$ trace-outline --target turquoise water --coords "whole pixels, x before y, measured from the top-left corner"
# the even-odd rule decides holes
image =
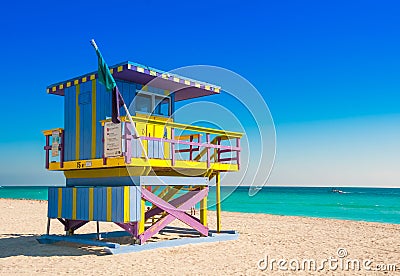
[[[252,213],[262,213],[284,215],[304,216],[380,222],[400,224],[400,188],[338,188],[344,193],[334,193],[331,188],[289,187],[265,187],[252,197],[249,196],[247,187],[234,188],[230,187],[222,187],[222,210],[229,211]],[[0,198],[13,198],[36,199],[47,200],[47,187],[2,187],[0,190]],[[210,188],[209,205],[211,210],[215,209],[215,188]]]

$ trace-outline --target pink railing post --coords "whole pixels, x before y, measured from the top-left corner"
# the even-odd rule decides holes
[[[240,149],[241,151],[240,146],[240,138],[236,138],[236,146],[238,149],[236,152],[237,156],[236,156],[238,168],[239,171],[240,167]]]
[[[190,154],[189,154],[190,156],[190,160],[192,160],[192,155],[193,151],[192,153],[193,149],[193,145],[190,145]],[[193,135],[190,135],[190,142],[193,142]]]
[[[220,160],[221,152],[220,153],[221,149],[222,148],[218,148],[217,151],[217,162],[221,161]],[[221,137],[218,137],[217,140],[217,145],[219,145],[220,147],[221,143]]]
[[[130,164],[131,163],[132,149],[131,144],[132,136],[131,127],[130,123],[125,122],[124,124],[125,128],[124,138],[125,140],[125,153],[124,151],[125,162],[126,164]]]
[[[207,155],[207,168],[211,167],[210,166],[210,146],[209,148],[210,140],[210,134],[207,133],[206,135],[206,139]]]
[[[171,128],[171,141],[172,139],[171,146],[171,165],[174,166],[175,164],[175,143],[174,128]]]

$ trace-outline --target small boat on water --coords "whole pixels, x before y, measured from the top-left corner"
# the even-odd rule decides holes
[[[338,189],[334,189],[334,187],[331,191],[332,193],[336,193],[343,194],[344,192]]]

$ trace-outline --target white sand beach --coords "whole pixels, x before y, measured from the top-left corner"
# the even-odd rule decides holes
[[[288,271],[279,270],[277,263],[272,264],[274,273],[295,275],[324,274],[358,274],[376,275],[377,271],[366,271],[363,266],[358,270],[343,271],[340,266],[335,270],[330,270],[328,262],[321,271],[311,271],[303,270],[291,271],[295,266],[297,259],[300,263],[305,259],[313,259],[319,264],[324,259],[335,258],[339,260],[337,249],[346,250],[348,255],[341,260],[360,260],[361,264],[365,260],[369,260],[368,267],[375,269],[377,265],[397,264],[397,272],[379,272],[388,275],[400,273],[400,225],[313,218],[240,213],[223,212],[222,218],[223,228],[239,230],[240,236],[238,240],[232,241],[186,245],[179,247],[166,248],[134,253],[115,255],[107,255],[99,248],[63,243],[48,245],[39,244],[35,239],[40,235],[45,233],[46,226],[47,201],[0,199],[0,275],[16,274],[23,275],[39,274],[44,275],[63,274],[88,275],[173,275],[186,275],[190,274],[205,275],[228,275],[237,274],[242,275],[271,274],[270,267],[264,270],[259,269],[267,262],[259,262],[267,256],[269,262],[273,259],[283,259],[291,262],[291,266],[282,264],[282,268],[286,267]],[[95,223],[90,223],[77,231],[77,233],[95,232]],[[51,233],[63,233],[62,225],[53,219]],[[107,231],[120,228],[110,223],[101,223],[101,231]],[[215,228],[215,214],[210,212],[209,227]]]

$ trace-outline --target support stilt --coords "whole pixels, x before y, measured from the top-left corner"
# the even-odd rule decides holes
[[[142,199],[150,202],[157,207],[148,211],[147,218],[165,211],[167,215],[163,217],[153,225],[141,233],[139,233],[139,238],[142,244],[143,243],[164,228],[173,221],[177,219],[186,224],[204,236],[208,236],[208,228],[200,222],[200,220],[186,213],[191,207],[202,200],[208,193],[208,188],[194,190],[168,202],[162,199],[156,195],[150,192],[146,189],[142,187]],[[145,213],[144,218],[147,217]]]
[[[207,196],[205,196],[200,202],[200,221],[203,225],[207,227],[208,226],[207,217]]]
[[[141,199],[141,211],[140,209],[141,213],[141,218],[138,224],[138,234],[142,234],[144,232],[145,228],[145,223],[146,219],[145,218],[146,209],[145,202],[147,202],[143,199]]]
[[[96,236],[97,240],[100,240],[101,236],[100,238],[99,224],[99,221],[96,221],[96,227],[97,231],[96,232]]]
[[[47,227],[46,234],[49,235],[50,229],[50,224],[51,218],[48,218],[47,223]]]
[[[220,233],[221,231],[221,205],[220,200],[221,202],[220,187],[220,172],[217,172],[216,175],[216,204],[217,222],[217,232]]]

